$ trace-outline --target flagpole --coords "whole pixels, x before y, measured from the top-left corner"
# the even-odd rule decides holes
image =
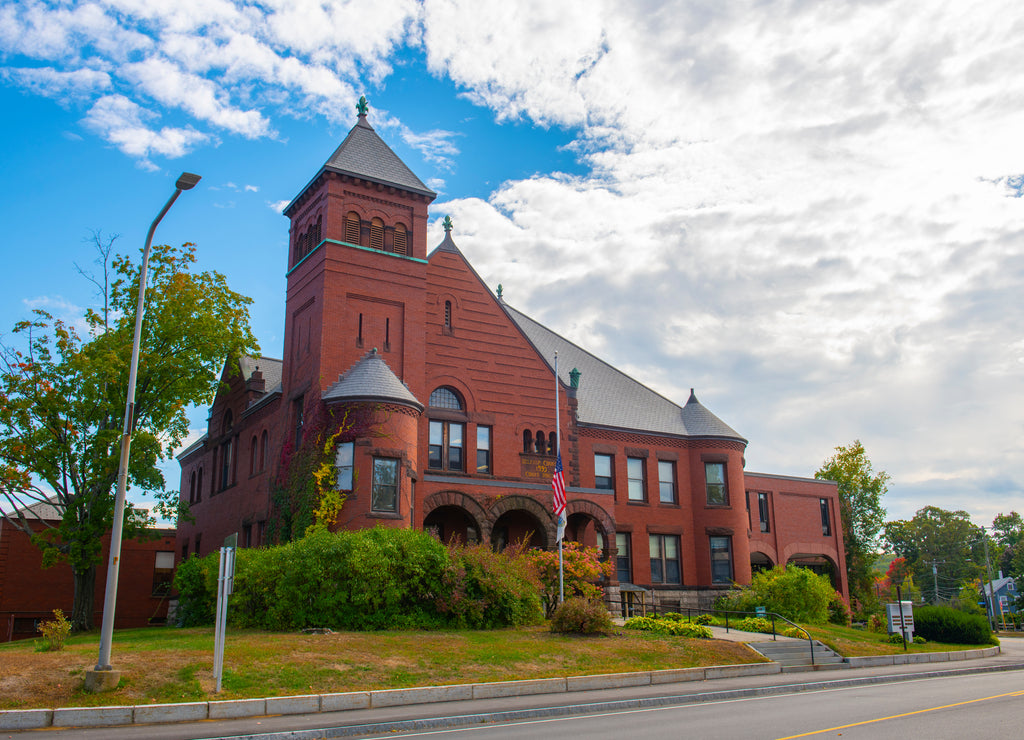
[[[564,510],[558,513],[557,533],[558,543],[559,569],[559,604],[564,602],[563,545],[563,538],[564,526],[562,522],[565,515]],[[560,460],[561,450],[559,398],[558,355],[557,350],[554,355],[555,377],[555,408],[556,430],[556,446],[555,444],[556,459]]]

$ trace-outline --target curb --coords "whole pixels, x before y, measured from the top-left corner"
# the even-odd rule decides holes
[[[0,710],[0,730],[12,730],[133,725],[244,718],[270,715],[309,714],[444,702],[645,686],[733,677],[771,675],[783,672],[779,663],[764,663],[569,677],[513,681],[282,697],[151,705],[15,710]],[[921,653],[910,655],[873,656],[847,659],[852,667],[865,667],[969,660],[994,656],[1000,652],[998,646],[952,653]]]

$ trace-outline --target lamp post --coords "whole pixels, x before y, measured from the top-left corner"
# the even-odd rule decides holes
[[[85,687],[88,691],[102,691],[116,688],[121,674],[113,670],[110,661],[120,559],[131,437],[134,421],[135,392],[139,357],[148,265],[152,240],[157,226],[182,192],[193,188],[202,178],[198,175],[186,172],[177,179],[174,192],[152,223],[147,234],[140,271],[138,298],[128,384],[114,513],[109,555],[98,663],[93,671],[87,671]]]

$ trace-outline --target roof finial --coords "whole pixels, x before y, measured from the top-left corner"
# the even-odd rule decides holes
[[[446,215],[443,220],[442,224],[446,234],[450,234],[453,228],[453,223],[450,215]]]
[[[502,284],[499,283],[497,287],[497,298],[500,300],[504,299],[503,298],[503,288]]]
[[[368,112],[369,106],[365,96],[361,96],[356,106],[357,112],[360,117],[365,117]]]

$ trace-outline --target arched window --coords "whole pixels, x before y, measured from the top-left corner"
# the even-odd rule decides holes
[[[429,424],[428,455],[428,468],[464,472],[465,468],[464,442],[465,423],[443,419],[430,419]],[[455,390],[447,386],[437,387],[430,395],[429,404],[430,408],[464,411],[463,402]]]
[[[233,416],[230,409],[225,412],[224,417],[222,432],[222,434],[226,434],[230,432],[232,428],[233,424]]]
[[[545,435],[543,431],[537,430],[535,437],[536,442],[535,445],[536,452],[539,454],[545,454],[546,450]]]
[[[531,430],[528,429],[523,431],[523,453],[533,453],[533,436]]]
[[[233,418],[231,410],[227,410],[224,415],[223,432],[226,438],[221,445],[221,461],[220,490],[226,489],[232,481],[232,439],[230,436],[233,422]]]
[[[394,236],[394,252],[397,254],[408,255],[407,234],[404,224],[399,223],[395,225]]]
[[[381,219],[376,217],[372,219],[370,229],[370,242],[369,246],[373,249],[382,250],[384,249],[384,224]]]
[[[268,432],[264,430],[261,436],[259,455],[259,470],[262,471],[265,469],[268,447]]]
[[[452,306],[451,301],[445,301],[444,312],[444,325],[445,329],[451,329],[452,325]]]
[[[196,500],[197,502],[201,500],[203,487],[203,469],[201,466],[198,471],[197,483],[196,488]]]
[[[256,473],[259,469],[257,462],[257,453],[258,449],[257,444],[258,444],[256,435],[252,436],[250,448],[250,468],[249,472],[250,476]]]
[[[429,406],[436,408],[441,408],[459,410],[463,410],[462,402],[458,394],[451,388],[447,386],[440,386],[431,393],[429,400]]]
[[[557,451],[556,446],[557,441],[556,438],[556,434],[553,432],[548,434],[547,454],[552,456],[556,454]]]
[[[196,485],[197,479],[195,471],[192,471],[190,478],[190,483],[189,502],[190,504],[195,502],[196,489]]]
[[[346,215],[345,222],[344,240],[349,243],[355,245],[360,245],[361,220],[358,214],[354,212],[350,212]]]

